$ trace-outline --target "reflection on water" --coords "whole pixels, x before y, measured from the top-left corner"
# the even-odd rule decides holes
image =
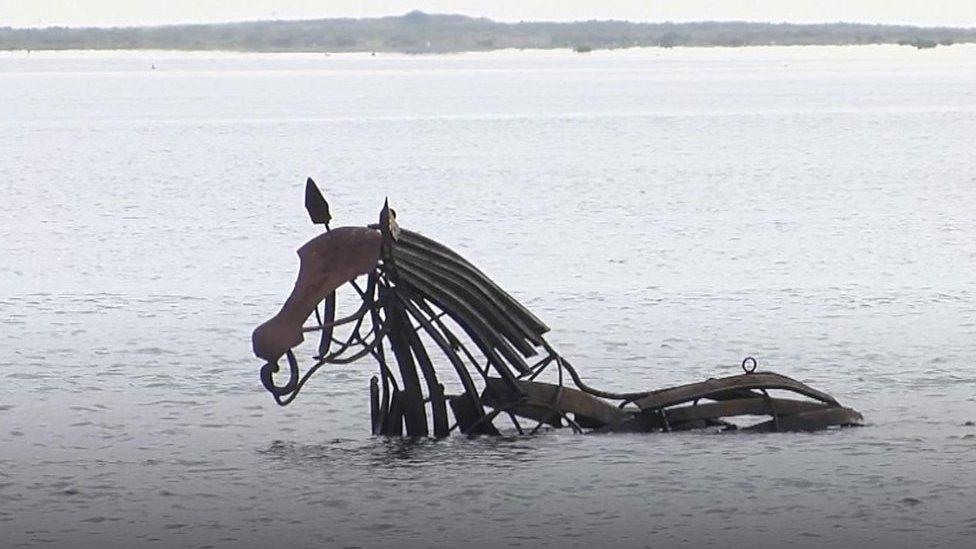
[[[0,545],[78,547],[391,547],[558,547],[629,546],[968,547],[976,533],[976,426],[976,293],[972,135],[976,134],[976,47],[956,46],[921,52],[894,47],[725,49],[610,52],[581,56],[558,52],[418,57],[143,53],[0,55],[0,305]],[[368,436],[368,363],[322,369],[290,408],[276,408],[257,382],[260,363],[250,356],[249,330],[275,312],[294,281],[297,246],[315,234],[302,209],[301,186],[309,174],[323,184],[338,225],[370,223],[387,195],[407,227],[444,241],[474,261],[554,328],[550,339],[593,386],[618,391],[654,388],[735,373],[743,356],[829,392],[865,414],[869,427],[809,434],[702,434],[579,436],[556,431],[527,437],[392,441]]]

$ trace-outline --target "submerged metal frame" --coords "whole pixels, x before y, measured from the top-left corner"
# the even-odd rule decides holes
[[[770,372],[757,372],[754,358],[743,361],[744,374],[658,390],[619,393],[597,390],[582,382],[575,368],[546,341],[547,325],[469,262],[439,242],[399,227],[395,213],[386,203],[381,211],[379,223],[367,227],[380,233],[379,257],[362,286],[353,278],[348,281],[362,302],[355,312],[336,320],[336,294],[334,290],[314,309],[315,325],[301,328],[303,333],[320,333],[315,362],[302,374],[292,348],[283,353],[289,365],[285,384],[277,385],[278,356],[264,349],[268,336],[255,330],[255,352],[269,361],[261,368],[261,381],[281,406],[291,403],[314,373],[325,364],[347,364],[368,356],[376,361],[379,373],[370,380],[371,431],[375,434],[446,437],[455,429],[467,435],[500,434],[494,422],[504,413],[517,433],[535,433],[542,428],[567,426],[576,432],[665,432],[709,427],[736,429],[726,418],[741,416],[768,416],[770,420],[748,427],[758,431],[810,430],[862,424],[860,413],[840,405],[833,397],[788,377]],[[311,178],[306,185],[306,207],[312,219],[329,231],[330,208]],[[424,340],[434,344],[438,355],[450,364],[464,392],[448,396],[437,375],[437,365]],[[787,391],[807,398],[799,399],[771,397],[769,390]],[[555,384],[536,381],[555,365]],[[352,325],[348,337],[335,338],[336,327]],[[277,347],[286,347],[287,340],[270,338]],[[521,425],[519,418],[535,422],[531,428]]]

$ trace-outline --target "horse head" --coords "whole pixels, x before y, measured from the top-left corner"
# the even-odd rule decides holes
[[[341,227],[315,237],[299,248],[300,268],[294,287],[278,313],[255,329],[252,335],[253,354],[273,364],[290,350],[304,341],[303,326],[319,304],[344,284],[372,271],[379,261],[382,237],[379,230],[365,227]]]
[[[299,248],[300,267],[294,287],[278,312],[252,332],[253,353],[266,362],[261,369],[261,381],[281,406],[292,402],[311,375],[324,364],[347,364],[370,355],[377,361],[382,389],[378,407],[386,425],[373,428],[395,432],[397,406],[403,406],[402,414],[409,434],[425,433],[423,413],[424,401],[437,405],[435,432],[439,435],[446,430],[443,388],[436,374],[438,362],[425,346],[433,344],[452,368],[467,399],[463,404],[487,430],[491,429],[480,401],[481,390],[471,373],[477,373],[483,384],[492,383],[485,361],[511,390],[517,390],[515,378],[531,372],[526,360],[540,349],[553,354],[541,335],[549,328],[474,266],[446,246],[416,233],[399,228],[394,211],[385,203],[375,225],[329,229],[329,207],[311,179],[306,185],[306,207],[314,223],[324,224],[327,232],[314,238]],[[336,290],[347,284],[357,292],[362,304],[355,313],[336,320]],[[315,331],[322,333],[314,364],[303,371],[293,350],[305,341],[304,334]],[[333,330],[344,324],[352,327],[348,337],[333,338]],[[287,371],[279,375],[281,357],[287,357]],[[360,286],[355,279],[368,274],[368,284]],[[307,325],[314,312],[316,324]]]

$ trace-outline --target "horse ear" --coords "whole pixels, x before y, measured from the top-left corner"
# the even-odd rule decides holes
[[[329,206],[316,184],[311,178],[308,178],[306,183],[305,196],[305,207],[311,219],[314,224],[325,224],[327,229],[331,218]]]
[[[399,239],[399,234],[400,230],[396,220],[396,214],[394,210],[389,207],[388,198],[384,202],[383,208],[380,213],[380,218],[379,227],[383,235],[385,240],[393,239],[394,241]]]

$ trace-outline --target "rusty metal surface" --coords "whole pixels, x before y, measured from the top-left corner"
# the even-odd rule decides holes
[[[863,422],[863,416],[858,412],[852,409],[840,406],[833,406],[822,409],[807,411],[781,417],[749,427],[748,430],[761,432],[776,431],[782,432],[795,431],[815,431],[825,429],[832,426],[849,426],[858,425]]]
[[[381,234],[377,231],[362,227],[343,227],[326,233],[312,239],[298,250],[301,265],[294,288],[277,314],[254,330],[251,338],[255,355],[269,361],[276,361],[288,350],[303,342],[302,326],[321,301],[342,285],[375,269],[379,257]]]
[[[511,402],[520,402],[520,406],[513,410],[516,414],[540,421],[550,410],[562,413],[570,413],[593,420],[601,426],[616,424],[628,418],[631,414],[596,397],[575,388],[563,387],[554,384],[531,381],[519,381],[518,385],[524,396],[513,394],[499,378],[491,378],[481,399],[488,406],[499,407]]]
[[[728,418],[744,415],[766,415],[772,413],[780,415],[787,415],[830,408],[830,405],[817,402],[779,398],[760,398],[739,399],[670,408],[666,411],[669,421],[678,423],[711,418]]]
[[[771,372],[756,372],[718,379],[713,379],[677,387],[656,391],[646,397],[635,401],[641,409],[658,408],[669,406],[731,391],[739,391],[753,389],[776,389],[792,391],[826,403],[836,405],[836,400],[828,394],[819,391],[789,377]]]
[[[549,327],[467,260],[441,243],[400,227],[396,212],[385,202],[376,225],[329,229],[330,207],[310,178],[306,186],[306,206],[313,222],[325,225],[326,232],[298,249],[301,264],[295,287],[277,314],[253,331],[252,342],[255,354],[268,362],[261,369],[261,380],[280,405],[291,403],[318,368],[331,364],[346,364],[372,356],[379,372],[370,383],[370,411],[373,433],[391,436],[446,436],[454,429],[469,435],[501,433],[494,421],[506,415],[518,433],[536,432],[543,427],[570,426],[574,431],[621,432],[669,431],[711,427],[736,428],[726,419],[739,416],[769,416],[772,420],[750,427],[755,430],[808,430],[861,423],[863,419],[856,411],[841,407],[833,397],[791,378],[770,372],[755,372],[758,362],[750,356],[742,363],[744,374],[652,391],[616,393],[599,390],[584,383],[576,369],[544,339]],[[294,352],[306,332],[320,332],[313,365],[303,369]],[[337,289],[348,284],[359,298],[358,309],[337,319]],[[437,369],[449,366],[464,391],[461,395],[446,397]],[[767,390],[786,390],[814,400],[770,398]],[[517,417],[537,422],[531,429],[520,424]],[[287,372],[281,372],[278,361],[287,356]],[[348,328],[349,334],[338,338],[335,331]],[[367,274],[365,287],[355,280]],[[547,375],[553,380],[545,383],[536,378]],[[315,325],[304,325],[314,315]],[[452,427],[448,407],[454,418]]]

